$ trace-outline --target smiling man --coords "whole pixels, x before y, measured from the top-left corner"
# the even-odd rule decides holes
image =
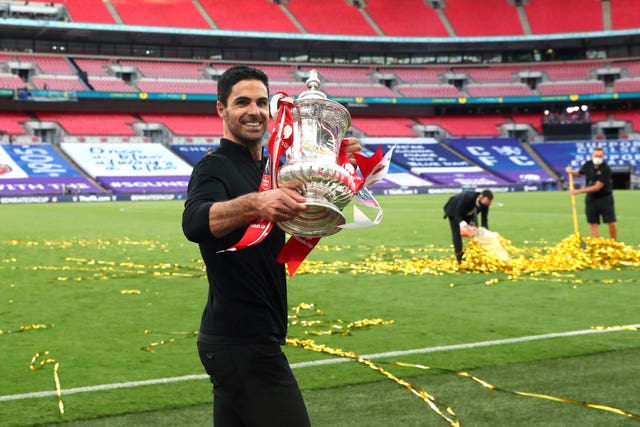
[[[275,223],[292,218],[305,208],[305,197],[287,187],[258,191],[266,160],[263,154],[262,139],[267,129],[269,118],[268,78],[264,72],[250,67],[237,66],[224,71],[218,82],[217,112],[224,122],[224,129],[219,148],[204,157],[194,168],[188,187],[188,193],[182,220],[184,234],[191,241],[198,243],[206,268],[209,288],[198,336],[198,349],[201,361],[213,384],[214,399],[213,408],[214,425],[218,427],[255,426],[309,426],[310,422],[300,390],[281,347],[286,340],[288,311],[285,266],[275,261],[285,242],[285,233],[275,226],[260,243],[235,251],[225,251],[241,239],[250,223],[259,218]]]

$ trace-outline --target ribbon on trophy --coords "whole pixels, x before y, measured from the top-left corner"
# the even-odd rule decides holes
[[[375,218],[372,222],[355,204],[353,208],[353,222],[337,226],[343,229],[352,229],[368,227],[379,223],[382,219],[382,209],[370,191],[366,187],[380,180],[386,176],[389,167],[393,149],[389,150],[383,157],[381,146],[369,157],[354,153],[355,160],[362,175],[358,174],[351,164],[345,150],[341,147],[338,164],[350,172],[356,184],[355,192],[357,201],[362,205],[377,210]],[[311,237],[292,235],[278,256],[277,261],[287,265],[290,276],[293,276],[300,265],[319,241],[321,237]]]
[[[277,175],[279,167],[279,161],[287,149],[291,146],[293,139],[293,122],[291,109],[293,104],[293,99],[287,94],[283,92],[279,92],[273,95],[271,102],[271,111],[274,112],[274,106],[276,106],[277,116],[275,120],[275,127],[269,139],[268,149],[269,151],[269,158],[264,170],[259,189],[260,192],[274,188],[277,188]],[[250,224],[240,241],[225,251],[233,251],[242,249],[259,243],[266,237],[273,227],[273,223],[262,218],[259,218]]]
[[[384,178],[388,171],[393,148],[383,155],[381,146],[372,156],[367,157],[358,153],[353,154],[360,172],[352,165],[343,140],[340,135],[340,146],[331,166],[327,169],[328,164],[318,165],[318,163],[327,162],[327,158],[315,158],[302,163],[293,161],[293,170],[289,177],[294,183],[310,170],[301,173],[303,167],[311,167],[317,176],[325,176],[338,188],[334,190],[342,202],[355,198],[361,205],[377,211],[373,222],[354,204],[353,222],[346,224],[343,215],[339,212],[343,206],[335,206],[327,208],[324,200],[314,201],[316,209],[327,209],[327,217],[336,222],[335,225],[328,224],[328,230],[318,232],[296,229],[299,224],[279,223],[279,226],[291,236],[277,257],[277,261],[287,265],[290,277],[294,275],[299,266],[323,236],[332,234],[344,228],[362,228],[378,224],[382,218],[382,209],[372,194],[366,187]],[[342,109],[340,105],[331,101],[313,96],[303,100],[304,92],[295,103],[289,95],[283,92],[278,92],[271,98],[270,109],[275,125],[270,137],[268,146],[269,156],[258,191],[264,191],[277,188],[283,184],[281,173],[283,156],[292,157],[288,151],[296,142],[300,144],[300,124],[294,122],[293,110],[307,108],[317,102],[326,102],[330,111],[333,103]],[[250,224],[240,241],[225,251],[236,251],[260,243],[273,228],[274,223],[260,218]],[[335,136],[339,131],[327,129],[321,126],[321,132]],[[312,120],[317,109],[315,113],[306,110],[307,118]],[[320,92],[308,82],[311,91],[314,95]],[[319,184],[308,184],[317,188]],[[315,191],[312,187],[304,190]],[[285,168],[292,165],[284,164]],[[347,115],[346,108],[343,113]],[[311,79],[312,83],[317,80]]]

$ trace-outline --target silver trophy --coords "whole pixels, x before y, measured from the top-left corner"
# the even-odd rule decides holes
[[[292,113],[294,125],[293,141],[291,146],[287,151],[284,165],[280,168],[278,176],[278,185],[296,189],[306,197],[307,209],[301,212],[293,219],[277,223],[283,230],[293,235],[308,237],[321,237],[331,235],[340,231],[339,226],[346,222],[342,211],[355,196],[353,178],[348,171],[337,163],[340,146],[344,135],[351,125],[351,117],[347,109],[337,102],[327,99],[326,95],[319,90],[320,81],[316,70],[311,70],[306,82],[308,89],[301,93],[293,103]]]

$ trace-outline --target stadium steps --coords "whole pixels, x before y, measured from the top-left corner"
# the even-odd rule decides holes
[[[117,24],[122,25],[124,25],[124,22],[118,13],[116,9],[110,0],[103,0],[103,2],[105,6]]]
[[[208,13],[207,12],[199,0],[193,0],[193,3],[195,7],[199,12],[202,16],[205,21],[209,24],[212,29],[219,29],[219,28]]]

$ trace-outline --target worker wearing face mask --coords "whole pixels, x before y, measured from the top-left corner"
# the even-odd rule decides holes
[[[599,147],[593,149],[591,160],[585,162],[578,171],[574,171],[571,166],[566,167],[566,172],[576,177],[585,176],[585,184],[583,188],[572,190],[571,195],[586,193],[585,203],[587,220],[590,226],[590,237],[599,237],[599,228],[600,220],[608,225],[609,235],[612,240],[617,240],[617,225],[614,205],[612,175],[611,169],[605,161],[605,152],[603,148]]]

